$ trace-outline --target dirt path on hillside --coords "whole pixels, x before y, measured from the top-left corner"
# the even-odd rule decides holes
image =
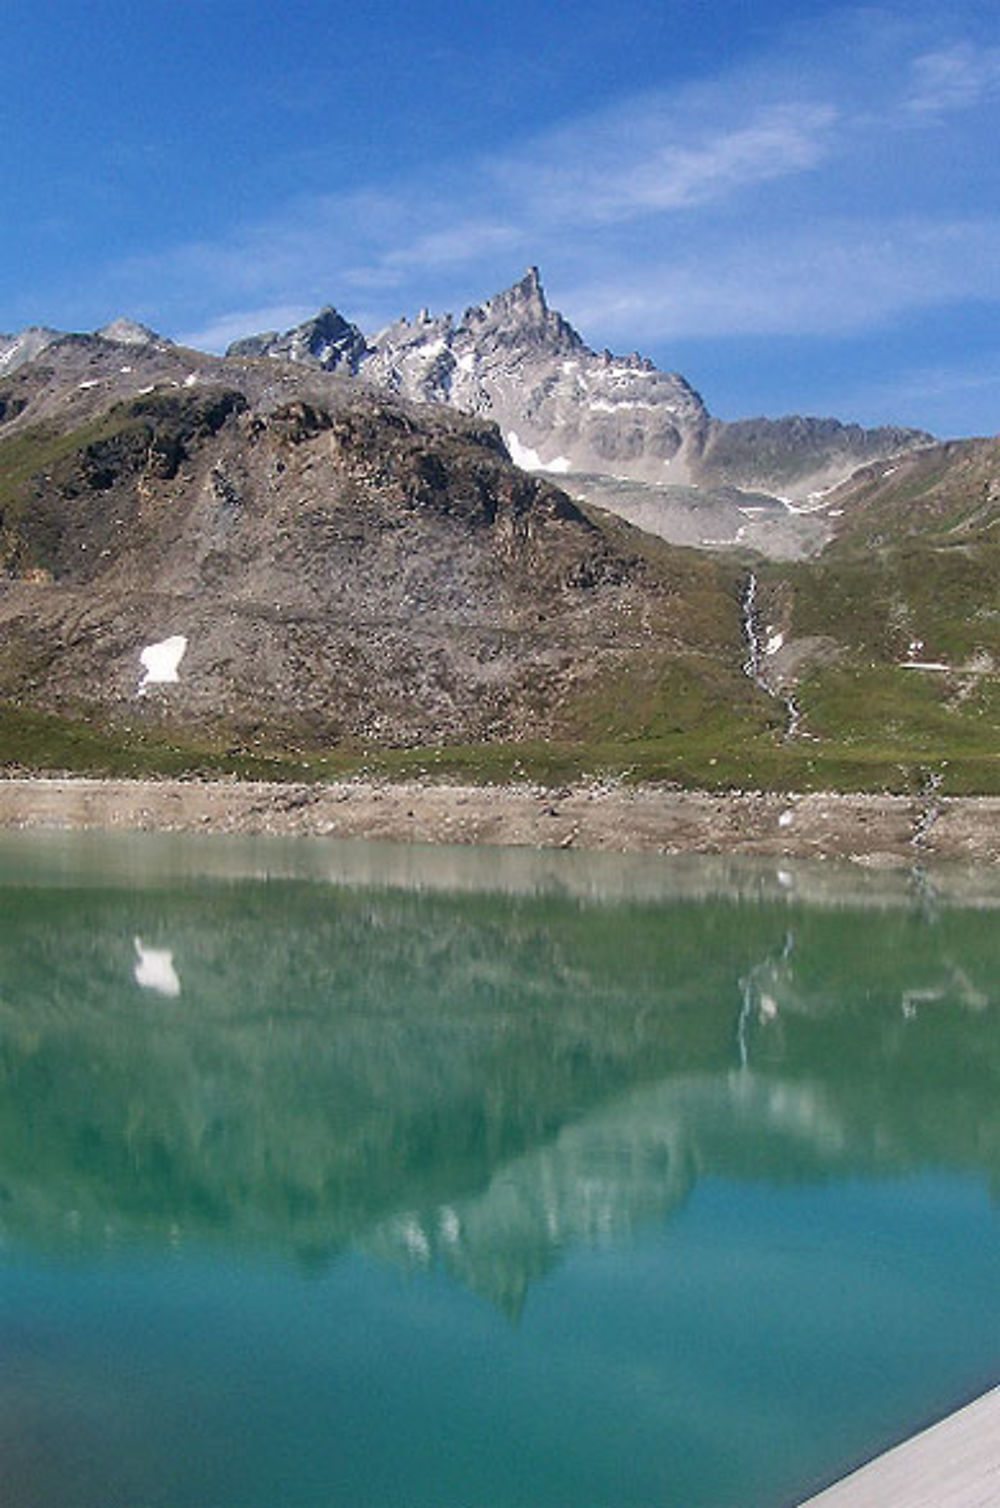
[[[590,784],[554,791],[532,786],[482,787],[436,784],[346,782],[323,786],[221,781],[144,781],[0,778],[0,827],[128,829],[342,837],[435,843],[513,845],[627,852],[704,853],[851,858],[865,863],[896,864],[933,860],[1000,861],[1000,798],[923,799],[888,796],[811,794],[788,796],[754,792],[717,795],[660,788]]]

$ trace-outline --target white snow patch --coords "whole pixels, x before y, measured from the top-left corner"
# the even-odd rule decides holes
[[[509,431],[506,436],[507,444],[513,463],[523,469],[531,471],[542,469],[542,463],[537,451],[522,444],[514,431]]]
[[[813,490],[808,493],[805,501],[807,506],[796,510],[802,512],[808,512],[812,511],[821,504],[823,499],[836,490],[841,485],[841,481],[835,481],[825,487]]]
[[[181,983],[174,967],[172,950],[146,947],[139,937],[134,937],[134,944],[138,960],[134,967],[134,978],[141,987],[153,990],[169,998],[175,998],[181,994]]]
[[[881,474],[882,478],[890,476],[896,473],[900,468],[897,464],[885,470]]]
[[[558,456],[547,462],[543,461],[536,450],[521,443],[515,432],[509,431],[506,437],[507,445],[514,464],[525,470],[564,474],[572,469],[572,461],[562,456]]]
[[[579,362],[576,360],[564,360],[561,364],[561,368],[563,373],[568,375],[579,369]]]
[[[188,374],[184,380],[184,386],[188,388],[192,387],[198,383],[198,375],[196,371]]]
[[[125,365],[120,367],[120,373],[125,374],[130,374],[133,369],[131,365]]]
[[[477,358],[475,353],[469,352],[459,357],[457,361],[457,369],[464,373],[472,373],[476,366]]]
[[[179,681],[178,668],[187,648],[188,640],[184,635],[174,635],[163,641],[145,646],[140,653],[140,662],[146,671],[138,688],[140,693],[150,684],[172,683]]]
[[[434,358],[441,354],[445,349],[446,343],[443,338],[439,337],[421,347],[421,354],[426,358]]]
[[[614,402],[603,399],[593,399],[588,406],[591,411],[606,412],[612,413],[629,410],[655,411],[664,409],[665,405],[642,400],[624,399]]]
[[[765,650],[765,654],[769,656],[778,652],[784,643],[784,637],[783,633],[779,631],[770,635],[766,641]]]
[[[100,385],[100,379],[91,379],[83,381],[78,384],[78,389],[83,390],[90,389]]]

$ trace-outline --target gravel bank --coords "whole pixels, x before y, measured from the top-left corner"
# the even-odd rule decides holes
[[[1000,798],[954,798],[815,794],[790,796],[750,791],[717,795],[647,786],[583,785],[556,791],[531,786],[483,787],[438,784],[345,782],[327,785],[296,785],[225,781],[149,781],[0,778],[0,827],[130,829],[344,837],[432,843],[509,845],[631,852],[744,854],[766,856],[850,858],[868,864],[910,864],[924,860],[1000,861]]]

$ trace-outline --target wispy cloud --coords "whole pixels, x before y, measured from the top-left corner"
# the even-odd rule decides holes
[[[911,73],[911,91],[904,101],[904,108],[912,114],[923,117],[935,117],[947,112],[969,109],[988,97],[1000,94],[1000,48],[981,49],[964,42],[922,54],[913,61]]]
[[[417,235],[413,242],[379,253],[373,262],[348,269],[344,275],[344,282],[351,287],[376,289],[397,287],[414,270],[435,271],[468,265],[487,254],[519,252],[525,242],[525,231],[520,226],[493,221],[473,219],[459,222],[437,231]]]
[[[955,208],[946,166],[993,150],[979,114],[975,132],[963,130],[964,117],[1000,100],[1000,48],[976,48],[935,15],[941,38],[929,46],[927,29],[876,10],[843,12],[842,25],[828,18],[822,33],[693,85],[645,93],[520,140],[492,156],[434,164],[404,182],[290,200],[268,221],[239,227],[219,241],[188,244],[116,269],[120,287],[159,287],[189,334],[214,347],[255,328],[292,323],[306,310],[332,301],[368,330],[421,303],[453,308],[502,286],[528,262],[538,262],[566,312],[594,342],[644,346],[656,340],[742,334],[835,334],[877,328],[912,311],[971,297],[1000,304],[1000,219]],[[926,167],[928,132],[948,148],[937,154],[940,182]]]
[[[511,199],[544,225],[559,221],[583,225],[599,225],[685,209],[748,193],[758,184],[813,169],[827,154],[837,111],[830,103],[792,101],[760,108],[750,104],[733,123],[691,123],[669,95],[636,101],[531,143],[528,149],[494,166],[494,175]]]
[[[649,341],[742,335],[850,335],[886,325],[903,313],[960,299],[991,299],[1000,295],[1000,215],[945,223],[911,218],[885,219],[875,225],[843,219],[793,231],[764,228],[745,236],[737,246],[716,243],[695,253],[668,254],[634,269],[627,285],[600,276],[562,291],[578,322],[627,343],[640,327]]]

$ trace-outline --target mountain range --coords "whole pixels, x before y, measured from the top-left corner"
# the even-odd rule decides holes
[[[688,783],[917,788],[933,777],[957,789],[993,789],[998,781],[1000,464],[996,440],[937,443],[918,430],[867,430],[817,418],[719,422],[684,380],[639,358],[596,354],[547,302],[534,268],[517,285],[456,319],[424,315],[367,338],[331,308],[291,332],[251,337],[220,357],[185,349],[126,319],[86,336],[38,328],[0,339],[0,757],[5,764],[131,769],[239,768],[245,772],[423,767],[507,773],[616,769]]]
[[[796,416],[727,423],[711,416],[701,396],[678,373],[663,373],[636,352],[623,358],[591,350],[563,316],[548,307],[537,268],[531,267],[521,281],[456,319],[449,314],[402,319],[369,338],[330,306],[292,330],[253,336],[230,345],[230,356],[269,356],[350,374],[412,401],[441,403],[497,422],[513,460],[524,468],[557,476],[568,491],[598,504],[667,539],[684,544],[746,544],[774,556],[807,554],[828,537],[820,505],[824,493],[862,465],[933,442],[926,432],[896,427],[868,429],[834,420]]]
[[[511,459],[523,469],[559,477],[565,489],[675,543],[719,547],[745,545],[776,559],[813,553],[830,537],[823,497],[860,466],[934,442],[925,431],[891,426],[867,429],[835,419],[794,416],[725,422],[712,416],[702,398],[680,374],[660,372],[637,352],[622,358],[590,349],[562,315],[549,308],[537,268],[531,267],[520,281],[459,317],[421,312],[413,322],[403,317],[370,338],[330,305],[291,330],[266,332],[233,342],[226,355],[233,358],[270,358],[346,375],[413,402],[442,404],[498,423]],[[64,337],[41,326],[0,338],[0,375],[9,373]],[[95,333],[100,339],[127,346],[164,342],[146,327],[121,318]]]

